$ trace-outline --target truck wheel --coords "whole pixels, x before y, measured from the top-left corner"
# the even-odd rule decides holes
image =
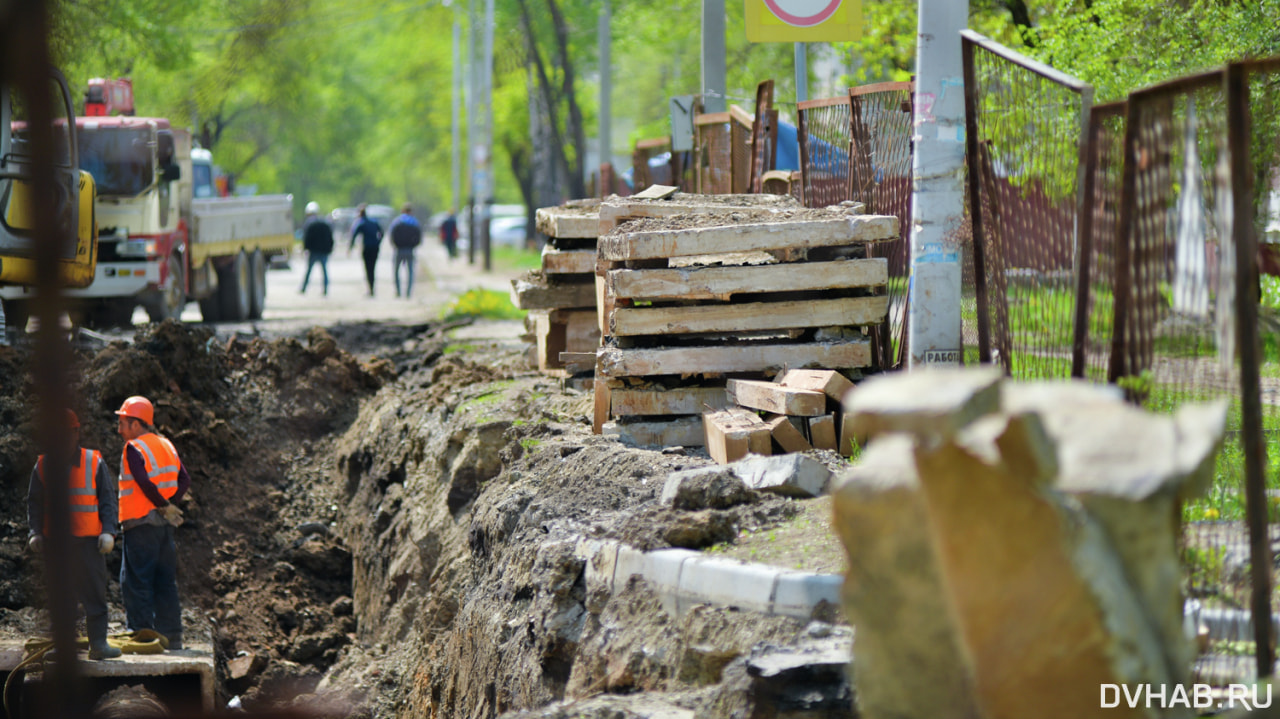
[[[181,261],[178,256],[171,256],[168,261],[168,273],[173,279],[167,288],[163,289],[154,297],[143,305],[151,321],[157,323],[170,318],[179,320],[186,303],[186,289],[185,276]]]
[[[248,318],[250,309],[250,298],[251,282],[248,256],[241,249],[230,264],[219,273],[219,293],[221,300],[222,319],[229,321],[242,321]]]
[[[207,323],[215,323],[221,321],[220,302],[220,294],[216,291],[207,297],[200,299],[198,303],[201,313],[203,321]]]
[[[252,320],[261,320],[265,307],[267,261],[260,248],[256,248],[250,257],[249,270],[251,286],[248,318]]]

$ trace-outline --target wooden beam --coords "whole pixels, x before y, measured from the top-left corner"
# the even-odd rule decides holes
[[[593,371],[595,366],[595,352],[562,352],[559,356],[560,363],[569,374],[578,374]]]
[[[541,256],[542,270],[545,275],[555,275],[574,274],[589,275],[595,272],[596,257],[595,250],[558,250],[548,244],[543,247]]]
[[[827,369],[789,369],[778,379],[778,383],[786,387],[822,392],[837,402],[842,402],[845,394],[855,387],[853,383],[843,375],[833,370]]]
[[[539,370],[544,371],[563,368],[559,358],[561,352],[566,351],[566,324],[559,322],[553,321],[550,312],[543,310],[530,312],[530,316],[534,317],[537,352],[537,366]]]
[[[589,238],[597,238],[599,229],[599,209],[549,207],[538,209],[535,214],[536,229],[547,237],[568,239]]]
[[[837,450],[837,440],[834,414],[828,414],[818,417],[813,417],[808,419],[811,442],[814,448],[833,450]]]
[[[847,457],[851,457],[853,453],[853,449],[857,442],[856,437],[853,431],[853,423],[849,421],[849,415],[842,412],[839,414],[840,420],[840,426],[838,451],[841,456]]]
[[[620,377],[643,377],[653,375],[677,375],[716,374],[732,372],[763,372],[776,371],[785,367],[814,367],[857,368],[869,366],[871,361],[869,340],[853,340],[841,342],[787,344],[760,344],[662,348],[640,348],[626,349],[610,347],[602,348],[598,356],[597,376]]]
[[[785,452],[799,452],[809,450],[813,447],[800,430],[789,417],[782,415],[771,415],[764,420],[769,428],[773,439]]]
[[[537,273],[529,273],[522,277],[512,280],[511,299],[518,308],[527,310],[569,308],[590,308],[595,306],[595,288],[593,282],[560,283],[548,282],[547,278]]]
[[[596,381],[593,388],[593,434],[601,434],[605,423],[609,420],[610,406],[610,397],[611,389],[610,384],[604,377],[600,357],[597,353],[595,373]]]
[[[742,458],[751,453],[770,456],[772,450],[770,429],[756,413],[739,408],[730,408],[707,413],[703,416],[706,450],[714,460],[721,464],[726,464]]]
[[[801,205],[791,196],[765,195],[755,195],[751,205],[734,205],[724,201],[717,201],[711,196],[684,195],[677,199],[648,200],[638,199],[634,196],[623,198],[611,198],[602,202],[600,206],[599,236],[603,236],[612,231],[625,221],[637,219],[669,217],[679,215],[696,215],[713,213],[734,212],[750,216],[766,217],[775,214],[779,211],[799,209]]]
[[[899,230],[896,216],[848,215],[825,220],[768,222],[717,226],[677,230],[630,232],[623,230],[600,237],[597,248],[603,258],[619,261],[777,249],[833,247],[861,243],[897,239]]]
[[[663,421],[643,422],[607,422],[602,429],[602,434],[609,436],[616,436],[624,443],[638,447],[659,448],[670,446],[697,447],[704,445],[703,423],[701,416],[695,416]],[[604,382],[596,380],[597,387]]]
[[[613,416],[697,415],[710,410],[724,409],[730,405],[725,389],[721,387],[684,387],[663,390],[653,389],[637,389],[617,388],[612,391],[611,410]]]
[[[615,297],[646,300],[667,299],[713,299],[724,300],[735,294],[878,287],[887,284],[887,260],[882,258],[744,266],[685,267],[672,269],[630,270],[624,269],[608,271],[607,285]]]
[[[810,417],[824,414],[826,410],[827,398],[823,393],[785,387],[771,382],[752,380],[729,379],[726,388],[729,399],[740,406],[785,415]]]
[[[610,319],[610,335],[618,336],[664,335],[725,332],[725,333],[810,327],[879,325],[887,317],[888,297],[881,296],[794,301],[666,307],[616,308]]]

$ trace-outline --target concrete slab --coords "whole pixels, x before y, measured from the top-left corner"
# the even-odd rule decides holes
[[[772,606],[773,613],[805,620],[811,619],[815,608],[824,601],[835,607],[840,607],[840,594],[843,583],[843,576],[836,574],[822,574],[806,572],[782,572],[778,578]]]
[[[679,582],[679,606],[681,615],[696,604],[705,603],[733,607],[768,614],[771,609],[774,590],[779,573],[779,569],[766,565],[745,563],[716,558],[700,556],[685,563]]]

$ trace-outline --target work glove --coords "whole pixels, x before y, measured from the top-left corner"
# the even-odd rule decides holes
[[[98,541],[98,552],[103,555],[111,553],[114,548],[115,541],[113,536],[107,533],[99,534]]]
[[[159,508],[162,517],[170,524],[175,527],[181,526],[183,521],[182,511],[175,505],[171,503]]]
[[[43,538],[39,535],[33,535],[29,538],[28,545],[31,551],[38,553],[42,552],[43,548]]]

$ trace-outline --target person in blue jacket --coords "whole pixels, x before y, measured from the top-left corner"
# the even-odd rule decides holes
[[[407,279],[403,296],[407,298],[411,296],[414,276],[416,248],[422,243],[422,229],[420,224],[412,214],[412,206],[406,202],[402,208],[402,213],[393,220],[387,232],[395,249],[395,256],[393,268],[397,297],[401,296],[400,268],[403,264],[407,269]]]
[[[362,203],[358,209],[358,218],[353,227],[348,250],[348,254],[354,247],[357,237],[361,238],[365,271],[369,297],[373,297],[375,293],[375,268],[383,236],[383,232],[379,224],[367,216],[366,205]]]

